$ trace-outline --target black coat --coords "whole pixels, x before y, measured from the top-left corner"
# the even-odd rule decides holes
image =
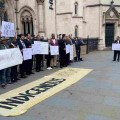
[[[23,46],[20,40],[17,40],[17,45],[18,45],[20,50],[24,49],[23,48]]]
[[[26,48],[31,48],[32,44],[30,40],[25,39],[24,42],[26,46]]]
[[[59,51],[61,55],[65,50],[64,49],[66,48],[65,43],[66,42],[62,39],[58,41],[59,47]]]

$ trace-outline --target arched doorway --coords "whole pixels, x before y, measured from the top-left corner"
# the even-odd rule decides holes
[[[118,31],[120,24],[120,15],[116,8],[115,7],[113,3],[115,2],[111,2],[110,8],[104,13],[105,23],[105,46],[107,47],[111,47],[113,42],[119,34],[119,29]]]
[[[33,19],[32,15],[28,10],[24,10],[21,15],[21,21],[23,34],[31,33],[29,34],[33,35],[34,33]]]

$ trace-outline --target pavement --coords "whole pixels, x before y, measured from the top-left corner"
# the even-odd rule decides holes
[[[90,53],[84,57],[84,61],[82,62],[78,62],[74,63],[69,67],[78,68],[82,68],[93,69],[93,71],[78,82],[77,83],[47,99],[28,110],[25,114],[15,117],[0,117],[0,120],[120,120],[120,62],[113,62],[112,60],[113,56],[113,52],[111,51],[96,51],[91,53]],[[61,68],[57,68],[55,69],[50,71],[46,70],[43,72],[37,73],[30,77],[26,79],[21,80],[18,82],[12,85],[6,86],[8,87],[4,90],[0,88],[0,94],[2,94],[21,86],[29,83],[35,80],[39,79],[43,77],[51,74],[59,70]]]

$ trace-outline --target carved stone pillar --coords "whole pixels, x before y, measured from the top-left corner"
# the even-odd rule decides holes
[[[44,0],[37,0],[38,6],[38,19],[39,29],[38,33],[41,35],[44,35],[45,34],[44,21]]]

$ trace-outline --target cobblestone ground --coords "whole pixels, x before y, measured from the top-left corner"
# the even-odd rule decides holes
[[[118,62],[112,62],[113,52],[109,51],[98,51],[90,53],[84,58],[84,61],[82,62],[73,63],[70,67],[83,68],[89,68],[94,70],[80,81],[68,88],[47,99],[44,101],[28,110],[28,112],[20,116],[16,117],[0,117],[0,120],[120,120],[120,63]],[[48,75],[60,69],[55,69],[50,71],[46,70],[44,72],[38,73],[32,76],[27,79],[22,80],[17,83],[13,85],[8,86],[5,90],[0,89],[0,94],[4,93],[10,90],[28,83],[38,79],[39,78],[43,77],[44,75]]]

